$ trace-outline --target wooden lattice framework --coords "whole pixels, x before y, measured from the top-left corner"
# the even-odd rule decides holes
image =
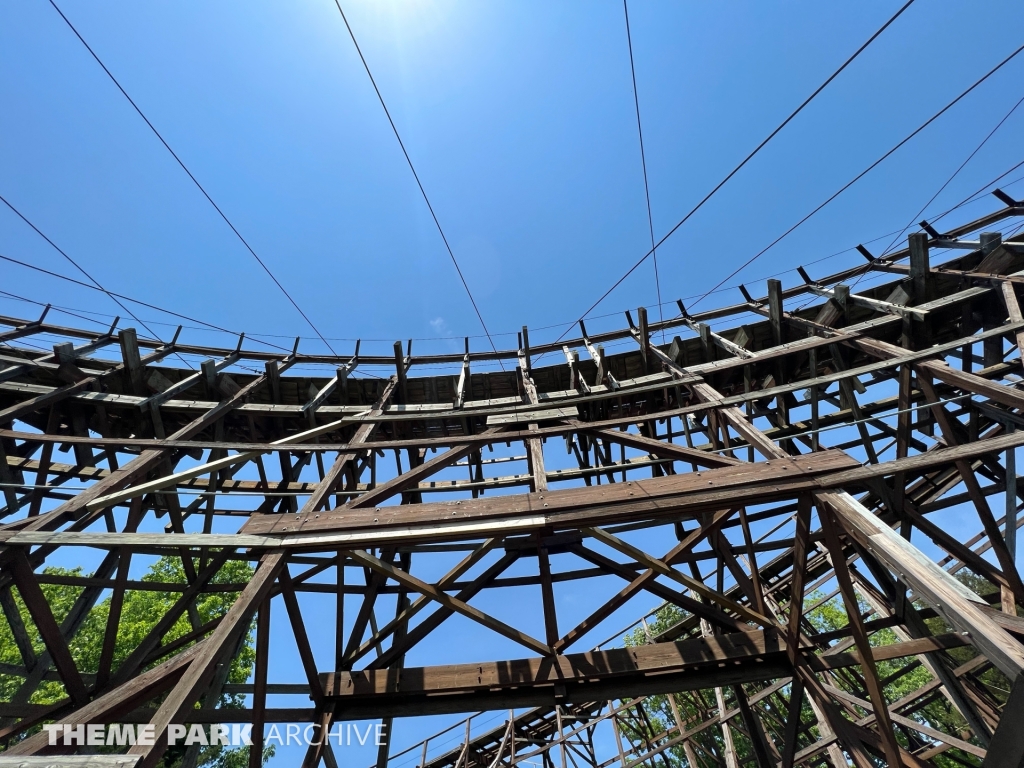
[[[394,357],[282,354],[148,341],[131,330],[101,333],[3,317],[0,381],[0,603],[23,661],[0,670],[21,680],[11,701],[0,703],[0,737],[8,757],[61,753],[33,730],[42,723],[150,722],[161,735],[170,723],[249,721],[258,745],[264,725],[499,711],[512,712],[499,727],[474,728],[474,717],[454,726],[463,743],[437,750],[425,741],[419,763],[440,768],[526,764],[612,766],[858,764],[1019,766],[1024,755],[1024,585],[1014,563],[1019,498],[1013,449],[1024,444],[1024,321],[1016,287],[1024,282],[1024,245],[995,232],[1018,226],[1024,206],[998,193],[1007,207],[952,231],[914,234],[905,249],[826,278],[786,288],[769,280],[767,297],[707,312],[652,323],[642,309],[620,330],[532,348],[525,328],[514,351],[418,356],[396,341]],[[188,578],[172,608],[121,664],[112,665],[119,607],[138,582],[131,562],[155,555],[180,557]],[[413,666],[405,662],[456,620],[520,648],[510,659],[482,659],[472,643],[453,640],[460,664]],[[256,566],[226,615],[204,625],[189,609],[229,558]],[[81,588],[70,612],[56,618],[44,594],[47,562],[72,560],[84,546],[103,553],[95,573],[60,579]],[[99,668],[81,668],[68,648],[88,613],[101,598],[111,602]],[[669,606],[655,616],[659,629],[599,646],[622,609],[644,594]],[[295,654],[303,679],[268,683],[270,622],[287,625],[295,644],[273,652]],[[583,621],[566,622],[554,597],[560,584],[592,579],[597,608]],[[226,663],[255,624],[255,678],[244,686],[226,684]],[[808,619],[811,590],[846,607],[846,625],[826,631]],[[518,622],[493,607],[516,589],[535,604]],[[47,679],[62,682],[67,698],[55,704],[32,704],[31,695]],[[157,764],[161,739],[129,750],[142,767]],[[963,541],[940,521],[951,513],[981,533]],[[162,635],[183,615],[194,621],[190,635],[166,644]],[[304,765],[338,764],[333,748],[313,745]],[[23,599],[45,651],[34,649],[13,592]],[[893,700],[894,685],[923,667],[922,684]],[[215,709],[224,691],[246,694],[244,709]],[[310,623],[335,636],[327,650],[310,643]],[[889,281],[857,293],[855,280],[876,272]],[[178,365],[176,354],[206,358],[195,373]],[[27,344],[43,336],[61,337],[49,354]],[[382,363],[393,366],[389,379],[361,375]],[[415,376],[442,364],[462,373]],[[553,470],[553,451],[577,465]],[[625,351],[607,355],[602,347],[625,341]],[[312,596],[336,610],[308,609]],[[312,365],[329,374],[295,375]]]

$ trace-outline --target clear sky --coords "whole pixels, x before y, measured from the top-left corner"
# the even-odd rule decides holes
[[[476,351],[488,344],[332,0],[292,2],[65,2],[62,10],[339,353],[348,355],[357,336],[364,352],[389,353],[393,340],[416,337],[415,351],[459,349],[468,334]],[[555,339],[650,247],[622,2],[404,2],[344,2],[347,15],[496,343],[509,348],[524,323],[535,343]],[[108,288],[255,337],[303,335],[303,351],[324,349],[309,328],[136,114],[47,0],[0,3],[0,193]],[[1024,42],[1024,4],[1007,0],[981,3],[919,0],[659,251],[662,299],[669,304],[707,292]],[[655,233],[659,238],[898,9],[900,2],[673,3],[636,1],[629,7]],[[793,284],[799,263],[817,277],[861,261],[852,247],[862,241],[881,253],[1024,95],[1024,53],[738,277],[762,295],[768,274]],[[1024,158],[1022,105],[935,200],[925,215],[949,209]],[[0,261],[1,291],[80,312],[105,325],[121,311],[104,295]],[[78,278],[73,267],[11,212],[0,206],[0,254]],[[645,304],[657,318],[654,272],[648,262],[602,304],[588,329],[622,325],[622,310]],[[459,624],[428,649],[464,661]],[[0,313],[34,318],[40,307],[0,294]],[[157,333],[169,336],[175,320],[149,309],[135,310]],[[1000,205],[989,196],[942,221],[953,224]],[[181,338],[197,343],[232,343],[224,336],[189,327]],[[1024,199],[1023,167],[1000,185]],[[431,724],[405,725],[398,746],[430,731]],[[738,301],[734,288],[699,305]],[[280,681],[301,679],[298,665],[280,671]],[[82,325],[81,317],[52,314],[55,321]],[[311,613],[311,634],[323,633]],[[482,658],[500,652],[481,645]]]
[[[478,336],[482,331],[332,1],[286,3],[64,3],[62,9],[326,337],[368,339],[363,351],[387,352],[393,339]],[[530,325],[535,341],[554,338],[650,247],[623,14],[621,3],[464,2],[349,2],[346,11],[485,319],[495,335]],[[107,287],[234,330],[289,336],[314,334],[213,210],[47,2],[4,3],[0,16],[0,192]],[[780,234],[1018,46],[1024,13],[1021,3],[918,1],[659,251],[663,302],[702,293]],[[655,232],[659,238],[899,7],[897,3],[635,3],[630,11]],[[763,278],[903,228],[1021,96],[1022,55],[741,275],[763,292]],[[1009,120],[931,207],[943,211],[1020,160],[1024,107]],[[5,290],[31,299],[108,315],[123,314],[108,298],[7,263],[0,266]],[[71,275],[74,268],[8,210],[0,210],[0,253]],[[653,271],[648,261],[595,312],[619,325],[625,308],[656,304]],[[819,275],[861,258],[849,252],[808,269]],[[0,311],[31,317],[39,308],[3,298]],[[228,343],[206,332],[186,330],[184,340]],[[460,342],[420,342],[413,351],[459,346]],[[141,319],[174,322],[143,308]],[[495,337],[498,346],[513,346],[514,336]]]

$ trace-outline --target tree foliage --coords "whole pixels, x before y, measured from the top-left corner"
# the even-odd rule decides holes
[[[717,713],[718,703],[713,691],[699,690],[681,694],[648,696],[642,702],[642,716],[633,711],[622,712],[627,718],[621,724],[622,736],[644,751],[677,733],[667,733],[676,726],[672,703],[686,727],[706,721]],[[915,692],[933,679],[931,672],[914,656],[878,662],[877,667],[887,703],[892,704]],[[934,696],[925,705],[905,715],[932,728],[978,743],[961,714],[942,695]],[[837,595],[826,600],[822,592],[815,591],[805,595],[804,618],[817,633],[835,632],[849,625],[843,598]],[[639,627],[625,637],[627,647],[646,644],[690,615],[673,605],[666,605]],[[785,722],[789,715],[780,705],[789,700],[790,688],[787,684],[774,696],[764,698],[759,703],[776,722]],[[721,759],[726,746],[719,726],[704,728],[698,736],[701,746]],[[860,667],[836,673],[830,683],[857,696],[865,696],[858,680]],[[752,744],[740,729],[733,728],[731,733],[740,765],[754,757]],[[992,585],[964,568],[955,576],[976,593],[983,595],[992,591]],[[683,746],[679,743],[663,751],[668,768],[689,766]],[[931,758],[938,765],[950,768],[981,762],[972,756],[958,751],[956,760],[941,754]],[[900,642],[892,628],[881,628],[871,634],[869,640],[874,647]],[[997,669],[990,668],[980,676],[990,688],[1008,690],[1009,684]],[[964,664],[977,654],[970,646],[948,650],[956,665]],[[924,620],[931,634],[948,633],[951,629],[940,617]],[[734,709],[737,705],[732,687],[722,687],[725,710]],[[816,720],[805,696],[801,718],[805,722]],[[765,684],[746,684],[742,687],[748,698],[757,693]],[[909,747],[905,732],[897,728],[897,737],[903,747]],[[802,745],[818,737],[817,728],[811,728]],[[861,616],[870,612],[867,604],[860,604]],[[870,710],[858,710],[861,716],[873,714]]]
[[[126,590],[117,631],[112,668],[116,669],[137,647],[182,595],[181,589],[164,589],[160,587],[187,584],[182,559],[174,557],[162,557],[153,562],[141,579],[147,588]],[[68,646],[83,676],[94,675],[98,670],[111,604],[109,596],[95,604]],[[24,681],[23,675],[12,673],[25,665],[9,624],[4,620],[0,624],[0,701],[12,701]],[[237,590],[205,591],[192,605],[202,625],[225,615],[237,597]],[[62,623],[85,588],[63,583],[42,583],[41,587],[57,622]],[[202,748],[198,764],[212,768],[243,768],[248,765],[248,747],[232,748],[214,746]],[[256,661],[251,627],[231,663],[227,683],[242,684],[249,679]],[[252,576],[252,567],[245,561],[228,560],[210,581],[212,585],[244,586]],[[64,685],[49,675],[28,699],[31,704],[51,704],[66,698]],[[46,649],[20,595],[11,590],[37,657]],[[161,639],[165,645],[186,636],[193,628],[187,610]],[[185,747],[169,747],[162,761],[162,768],[175,768],[183,762]],[[42,573],[57,582],[63,577],[81,577],[83,570],[51,567]],[[217,705],[222,708],[241,708],[245,700],[238,694],[222,694]],[[272,745],[264,752],[264,763],[274,754]]]

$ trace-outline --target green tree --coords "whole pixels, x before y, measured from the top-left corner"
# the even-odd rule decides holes
[[[891,704],[920,689],[933,679],[931,673],[915,656],[877,662],[877,668],[887,701]],[[656,747],[659,735],[676,726],[669,695],[647,696],[643,702],[646,720],[633,716],[622,723],[622,733],[634,742],[649,742]],[[938,696],[906,716],[923,724],[978,744],[961,714],[943,697]],[[804,618],[819,633],[835,632],[848,626],[847,611],[840,595],[824,601],[824,593],[816,591],[805,595]],[[675,606],[667,605],[624,638],[627,646],[641,645],[671,636],[670,630],[690,615]],[[709,711],[718,709],[713,697],[703,698],[705,691],[694,691],[685,695],[671,695],[684,724],[707,720]],[[962,568],[955,576],[974,592],[984,597],[997,590],[990,582]],[[990,667],[978,676],[992,692],[1009,691],[1010,684],[997,669]],[[959,768],[965,764],[979,764],[976,757],[958,751],[956,760],[942,753],[931,759],[944,768]],[[701,743],[721,756],[724,744],[719,728],[707,728],[700,735]],[[753,756],[752,745],[744,735],[734,728],[732,736],[740,764]],[[869,641],[872,647],[897,643],[900,639],[891,628],[881,628],[870,634]],[[664,751],[669,768],[688,766],[682,745]],[[831,682],[858,696],[863,694],[854,678],[841,671]],[[958,666],[970,661],[977,653],[971,646],[947,650]],[[925,618],[925,623],[932,634],[941,634],[952,630],[941,617]],[[723,688],[727,710],[737,705],[730,688]],[[810,722],[815,718],[805,697],[801,719]],[[902,730],[897,730],[897,738],[905,748],[909,746]],[[757,692],[758,686],[745,686],[748,696]],[[776,710],[775,716],[783,722],[787,713]],[[763,700],[762,706],[775,706],[770,698]],[[812,739],[819,737],[815,728],[807,735]],[[861,615],[868,613],[868,606],[861,603]],[[789,690],[787,686],[781,692],[788,700]],[[925,606],[918,604],[917,609],[924,611]],[[872,714],[869,710],[863,710],[862,715]]]
[[[181,595],[181,589],[163,589],[159,587],[187,584],[182,559],[173,557],[162,557],[154,562],[140,579],[148,588],[126,590],[117,633],[112,669],[116,669],[140,643]],[[111,602],[109,596],[95,605],[68,646],[80,671],[87,675],[97,673]],[[9,623],[3,620],[0,624],[0,700],[9,702],[25,680],[21,675],[11,673],[24,664]],[[225,615],[237,597],[237,590],[204,592],[193,604],[200,622],[204,624]],[[64,583],[43,583],[42,589],[58,623],[65,618],[84,588]],[[242,768],[248,765],[248,747],[235,748],[203,747],[198,764],[212,768]],[[231,664],[227,682],[237,684],[244,683],[251,675],[256,660],[251,627]],[[211,584],[241,587],[252,577],[252,567],[245,561],[228,560],[211,580]],[[46,679],[33,693],[29,701],[34,704],[49,704],[67,698],[63,684],[57,680]],[[20,596],[11,590],[37,656],[44,652],[42,640]],[[188,615],[182,615],[161,640],[165,644],[175,641],[193,631]],[[185,746],[168,748],[162,762],[162,768],[177,768],[184,758]],[[43,573],[57,581],[62,577],[81,577],[83,569],[45,568]],[[217,705],[222,708],[241,708],[244,704],[243,695],[223,694]],[[275,753],[272,745],[263,752],[264,764]]]

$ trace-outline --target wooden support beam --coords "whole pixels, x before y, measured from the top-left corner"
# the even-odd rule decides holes
[[[118,336],[127,382],[131,391],[137,395],[142,395],[144,391],[144,371],[138,345],[136,330],[131,328],[120,330]]]
[[[787,677],[785,653],[775,634],[756,632],[727,634],[602,651],[502,661],[390,670],[372,669],[321,673],[326,698],[337,700],[336,714],[340,719],[351,715],[367,719],[389,714],[395,716],[473,711],[477,708],[500,709],[507,703],[515,707],[552,704],[551,684],[566,685],[566,700],[577,702],[608,700],[599,694],[608,690],[608,698],[633,697],[703,688]],[[956,648],[965,642],[953,635],[927,640],[872,647],[875,662],[908,657],[943,645]],[[860,664],[859,654],[838,654],[819,663],[815,654],[808,650],[805,657],[813,669],[840,669]]]
[[[983,601],[890,528],[882,523],[849,494],[832,492],[817,495],[818,501],[829,506],[838,517],[845,531],[895,573],[906,581],[919,597],[960,631],[966,632],[971,640],[1004,674],[1014,680],[1024,668],[1024,646],[988,617],[981,607]]]
[[[167,747],[166,733],[170,723],[182,722],[182,717],[199,697],[212,676],[216,666],[226,651],[233,647],[239,633],[247,630],[249,620],[256,609],[268,595],[279,572],[285,562],[285,554],[273,553],[263,557],[251,580],[205,643],[200,653],[195,656],[181,678],[160,705],[149,723],[154,726],[155,738],[153,745],[136,744],[129,749],[128,755],[141,755],[140,768],[155,768]]]
[[[914,290],[914,298],[916,302],[921,303],[930,301],[930,272],[928,236],[925,232],[911,233],[908,238],[908,246],[910,258],[910,276]]]
[[[785,341],[783,325],[783,303],[781,282],[775,278],[767,280],[768,298],[768,309],[773,340],[776,346],[780,345]]]
[[[461,614],[506,637],[527,647],[548,655],[552,653],[550,647],[526,634],[515,629],[456,598],[453,598],[434,586],[426,583],[408,573],[361,550],[349,550],[348,555],[354,560],[414,591],[418,592],[432,599],[447,608]]]
[[[88,692],[65,639],[62,634],[45,596],[36,579],[31,565],[24,551],[20,549],[9,551],[9,571],[31,617],[71,699],[78,705],[84,705],[88,700]]]
[[[395,341],[394,346],[394,362],[396,370],[398,389],[397,395],[401,403],[407,403],[407,374],[409,366],[409,359],[403,356],[402,345],[400,341]]]

